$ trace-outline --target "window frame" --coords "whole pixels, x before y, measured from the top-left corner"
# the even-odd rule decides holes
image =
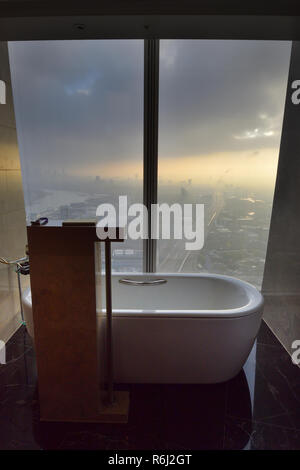
[[[146,39],[144,42],[144,113],[143,156],[143,202],[148,211],[148,234],[151,234],[151,204],[157,204],[158,174],[158,124],[159,102],[159,39]],[[156,272],[156,260],[157,242],[149,236],[144,240],[143,247],[143,272]]]

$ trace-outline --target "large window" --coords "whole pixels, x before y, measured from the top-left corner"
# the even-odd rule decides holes
[[[159,119],[158,202],[203,203],[205,214],[205,245],[200,251],[186,251],[182,240],[162,240],[158,242],[157,259],[157,270],[167,272],[211,272],[236,276],[261,287],[267,246],[278,157],[290,55],[291,43],[258,41],[239,41],[169,40],[160,43]]]
[[[95,218],[97,205],[108,202],[118,206],[118,195],[128,195],[128,203],[143,201],[143,41],[129,40],[98,40],[93,41],[67,41],[15,42],[9,44],[9,49],[18,137],[21,159],[27,220],[31,221],[40,216],[48,216],[50,225],[66,219]],[[129,241],[113,245],[113,270],[118,271],[142,271],[142,240]]]
[[[264,268],[277,166],[290,54],[291,43],[274,41],[170,40],[149,40],[99,40],[91,41],[10,42],[9,47],[15,107],[28,221],[46,215],[52,223],[66,219],[95,217],[97,205],[107,201],[117,207],[119,195],[128,195],[128,204],[144,201],[147,206],[157,199],[159,203],[204,203],[205,229],[204,247],[200,250],[186,251],[185,240],[160,240],[155,244],[131,239],[113,248],[113,270],[118,271],[142,271],[143,267],[153,265],[158,272],[212,272],[232,275],[247,280],[260,288]],[[159,62],[159,75],[154,71]],[[143,152],[146,165],[143,169]]]

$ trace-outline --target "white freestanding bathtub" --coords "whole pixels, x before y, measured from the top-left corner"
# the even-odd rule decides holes
[[[114,377],[116,383],[215,383],[225,381],[235,376],[242,368],[252,348],[259,329],[263,311],[263,298],[256,288],[249,284],[231,277],[211,274],[158,274],[136,275],[113,275],[113,331]],[[26,289],[23,293],[24,314],[29,334],[33,336],[31,297],[30,289]],[[126,285],[118,282],[125,277],[135,281],[160,279],[166,279],[166,283],[159,285]],[[105,309],[97,312],[100,345],[105,344]]]

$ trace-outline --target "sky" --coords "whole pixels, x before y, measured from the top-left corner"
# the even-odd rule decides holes
[[[187,179],[200,183],[211,178],[234,184],[254,183],[274,187],[291,47],[289,42],[261,41],[163,40],[160,44],[159,177],[162,182],[175,182]],[[17,127],[23,174],[28,181],[39,173],[50,175],[54,170],[80,178],[97,175],[103,178],[142,178],[143,142],[143,40],[104,40],[98,41],[54,41],[9,43],[9,50]]]

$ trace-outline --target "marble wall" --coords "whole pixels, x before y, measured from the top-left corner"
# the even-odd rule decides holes
[[[294,340],[300,340],[300,102],[296,105],[292,100],[292,95],[296,90],[292,86],[293,82],[300,79],[300,42],[293,42],[285,108],[285,113],[281,140],[279,161],[268,247],[263,286],[263,291],[266,301],[264,318],[271,329],[288,351],[292,352],[291,345]]]
[[[14,259],[19,257],[24,256],[26,242],[26,228],[24,204],[22,184],[15,120],[13,105],[9,65],[7,42],[0,42],[0,79],[6,83],[6,104],[0,104],[0,256],[10,259]],[[17,279],[13,268],[0,263],[0,339],[6,341],[20,325],[20,308],[17,285]],[[23,275],[22,279],[25,283],[29,281]]]

